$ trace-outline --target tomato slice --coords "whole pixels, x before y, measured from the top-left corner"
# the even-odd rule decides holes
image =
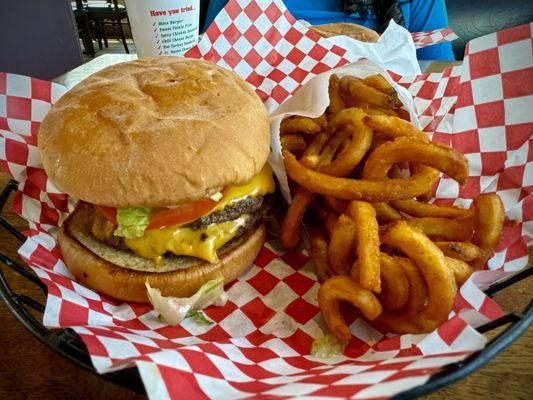
[[[148,230],[160,228],[189,222],[193,221],[206,214],[216,206],[218,202],[210,199],[203,199],[194,202],[181,205],[172,208],[168,208],[149,215],[149,223],[147,227]]]
[[[99,205],[94,205],[94,206],[105,218],[114,223],[116,222],[117,214],[117,209],[114,207],[105,206]]]
[[[147,227],[147,230],[154,229],[191,222],[206,214],[214,208],[219,202],[209,199],[202,199],[194,202],[181,205],[171,208],[166,208],[157,212],[149,214],[149,223]],[[99,205],[93,205],[105,218],[114,223],[116,223],[117,217],[117,208]]]

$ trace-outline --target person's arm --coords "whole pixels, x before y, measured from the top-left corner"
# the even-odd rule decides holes
[[[410,3],[410,15],[408,28],[410,32],[418,32],[444,28],[448,28],[448,19],[445,2],[444,0],[412,0]],[[417,58],[423,60],[455,60],[450,41],[449,42],[439,44],[430,46],[417,50]]]
[[[201,30],[202,34],[206,30],[213,21],[220,11],[224,8],[227,3],[228,0],[210,0],[206,16],[206,19],[204,25]]]

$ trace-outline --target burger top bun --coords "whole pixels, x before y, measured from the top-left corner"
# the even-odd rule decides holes
[[[343,35],[347,36],[360,41],[374,43],[379,40],[379,34],[372,29],[359,25],[351,23],[329,23],[331,24],[317,25],[309,28],[323,37],[329,37]]]
[[[95,204],[119,207],[138,206],[152,207],[174,205],[199,199],[222,189],[225,185],[245,183],[262,169],[269,154],[269,123],[267,110],[250,85],[234,73],[206,61],[172,57],[154,57],[113,65],[87,78],[64,95],[52,108],[41,124],[38,139],[43,165],[49,177],[64,191],[74,197]]]

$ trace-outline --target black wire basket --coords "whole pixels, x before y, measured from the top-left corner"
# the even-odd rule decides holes
[[[67,358],[89,371],[96,372],[91,363],[86,347],[78,335],[72,329],[49,329],[44,326],[38,317],[44,313],[45,306],[42,301],[46,299],[46,286],[33,272],[30,268],[10,258],[3,253],[0,247],[0,296],[14,316],[35,336],[44,343]],[[484,334],[508,324],[506,328],[488,342],[485,348],[472,354],[462,361],[450,364],[444,367],[424,384],[396,395],[393,399],[405,399],[414,398],[431,392],[464,378],[484,365],[526,331],[533,321],[533,301],[531,301],[522,312],[512,312],[475,329],[479,332]],[[131,368],[104,374],[101,377],[139,393],[144,393],[144,388],[137,369]],[[16,181],[10,181],[4,188],[0,194],[0,225],[22,244],[27,238],[4,218],[4,208],[11,194],[16,191],[17,185]],[[11,288],[3,269],[8,267],[26,279],[29,285],[36,285],[42,294],[41,299],[37,299],[22,293],[18,293]],[[491,297],[500,291],[532,275],[533,267],[528,267],[485,289],[484,293]]]

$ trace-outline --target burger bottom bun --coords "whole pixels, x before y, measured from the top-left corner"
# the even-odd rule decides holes
[[[152,287],[161,289],[162,296],[188,297],[194,294],[206,281],[222,277],[225,285],[234,280],[246,269],[250,266],[257,256],[265,241],[265,228],[263,223],[246,236],[235,240],[235,245],[219,255],[219,261],[215,263],[209,263],[201,260],[188,257],[190,261],[188,268],[182,268],[169,272],[144,272],[121,267],[98,256],[82,244],[70,233],[67,220],[58,233],[58,242],[65,263],[78,282],[103,294],[125,301],[132,301],[145,303],[149,301],[145,284],[147,280]],[[119,249],[114,249],[119,253],[128,253]]]

